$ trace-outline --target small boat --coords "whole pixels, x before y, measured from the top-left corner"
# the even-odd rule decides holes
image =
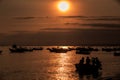
[[[76,70],[79,74],[84,75],[88,75],[95,74],[99,73],[100,70],[102,70],[102,65],[98,58],[96,57],[95,59],[94,56],[91,60],[88,56],[86,59],[86,63],[84,63],[84,57],[82,57],[82,58],[78,64],[75,64]],[[89,62],[92,61],[91,63]]]
[[[65,52],[69,51],[69,49],[57,48],[48,48],[47,50],[51,51],[49,52],[61,53],[67,53]]]
[[[33,50],[33,49],[24,48],[20,46],[19,48],[17,45],[13,45],[12,48],[9,48],[10,52],[14,53],[18,52],[17,53],[30,52],[34,51]]]
[[[0,54],[4,51],[0,50]]]
[[[92,51],[88,48],[82,48],[78,47],[77,49],[76,47],[76,54],[84,54],[89,55],[91,52]]]
[[[29,52],[32,52],[34,50],[32,49],[20,48],[15,49],[9,48],[10,52],[14,53],[18,52],[17,53]]]
[[[33,48],[33,50],[43,50],[43,48],[41,47],[39,48]]]
[[[97,66],[89,64],[85,64],[79,65],[81,64],[75,64],[76,70],[79,74],[83,75],[87,75],[96,74],[100,72],[98,71],[102,69]]]
[[[21,53],[26,52],[24,50],[20,49],[15,49],[9,48],[10,52],[13,53]]]
[[[81,50],[76,50],[76,54],[82,54],[89,55],[91,51]]]
[[[120,56],[120,50],[119,52],[115,51],[117,52],[114,52],[114,56]]]

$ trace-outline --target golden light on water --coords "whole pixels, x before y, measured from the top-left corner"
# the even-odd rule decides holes
[[[68,55],[63,53],[64,54],[60,53],[62,54],[59,54],[59,58],[58,62],[59,68],[58,66],[56,70],[59,74],[56,75],[56,79],[59,80],[69,80],[69,78],[68,74],[65,73],[68,73],[69,68],[65,66],[68,61],[67,59],[70,57]]]
[[[58,9],[62,12],[67,12],[68,11],[70,7],[70,3],[66,1],[60,1],[57,6],[58,6]]]
[[[68,46],[62,46],[63,49],[68,49]]]

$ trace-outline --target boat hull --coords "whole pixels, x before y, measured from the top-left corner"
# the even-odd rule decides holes
[[[85,64],[79,65],[81,64],[75,64],[76,70],[79,74],[84,75],[85,75],[98,74],[99,72],[99,68],[97,66],[93,66],[89,64]]]

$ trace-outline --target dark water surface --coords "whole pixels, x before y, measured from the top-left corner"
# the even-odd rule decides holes
[[[112,52],[102,52],[104,51],[93,52],[89,55],[75,54],[75,51],[70,51],[66,53],[52,53],[47,50],[45,49],[49,47],[54,47],[52,46],[43,46],[44,50],[40,51],[36,51],[24,53],[13,53],[15,54],[10,53],[8,49],[9,47],[7,46],[5,47],[0,47],[3,51],[3,52],[0,56],[0,80],[108,80],[105,78],[114,78],[110,80],[119,80],[120,78],[115,79],[115,77],[119,76],[120,74],[119,69],[120,71],[120,58],[119,56],[115,57]],[[83,57],[87,57],[85,56],[94,57],[98,57],[102,63],[103,67],[103,69],[100,76],[98,78],[94,78],[91,76],[84,76],[80,77],[76,71],[74,64],[78,63],[82,56]],[[101,49],[101,47],[97,47],[100,49]]]

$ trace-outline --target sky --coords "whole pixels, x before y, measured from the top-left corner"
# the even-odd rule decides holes
[[[120,0],[0,0],[0,45],[10,45],[14,44],[23,45],[72,45],[91,44],[95,44],[99,45],[104,44],[115,44],[119,45],[120,43]],[[59,5],[63,5],[60,8]]]

